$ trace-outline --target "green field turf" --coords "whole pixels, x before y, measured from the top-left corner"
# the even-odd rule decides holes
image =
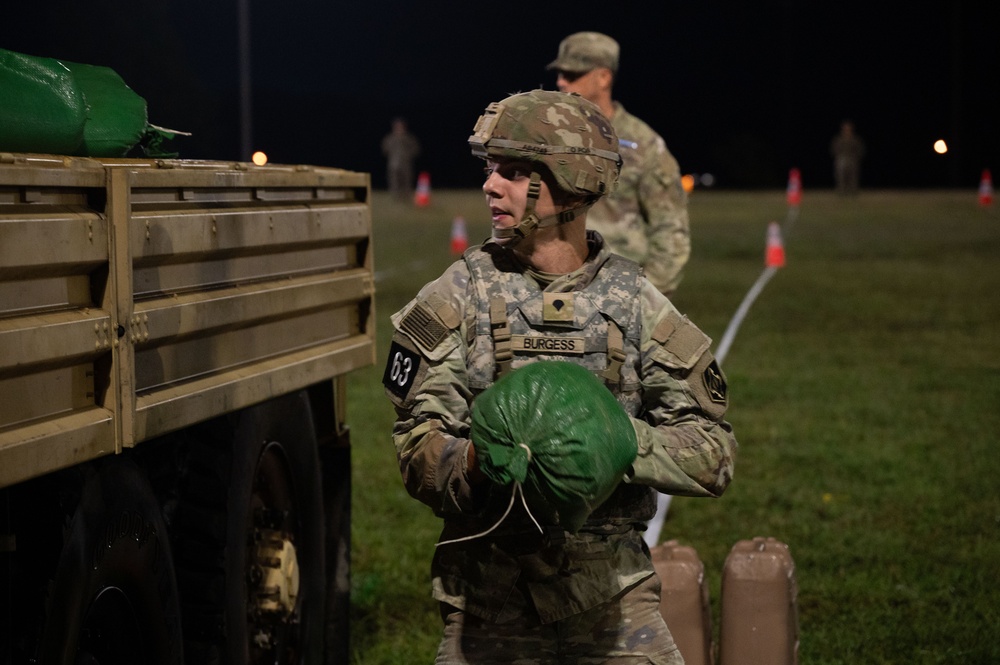
[[[756,536],[772,536],[788,543],[797,568],[801,663],[946,663],[1000,663],[1000,222],[1000,207],[980,208],[975,191],[868,191],[848,200],[827,192],[805,192],[797,217],[790,220],[783,192],[732,192],[697,190],[690,197],[693,255],[674,303],[718,343],[736,309],[762,271],[767,222],[782,222],[787,263],[768,283],[740,327],[723,365],[730,385],[730,420],[741,443],[734,482],[721,500],[675,498],[661,537],[696,547],[706,567],[717,633],[722,564],[734,542]],[[431,663],[441,625],[429,588],[429,563],[440,524],[430,510],[407,495],[400,481],[390,434],[394,414],[379,385],[389,337],[389,317],[450,263],[449,232],[455,215],[464,215],[472,243],[489,234],[485,208],[480,192],[433,192],[431,206],[418,209],[376,193],[373,203],[379,359],[375,367],[351,375],[348,412],[354,447],[352,650],[354,662],[366,665]]]

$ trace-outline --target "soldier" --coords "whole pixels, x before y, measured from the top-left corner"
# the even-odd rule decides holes
[[[677,289],[690,253],[690,235],[686,193],[683,188],[678,162],[667,148],[662,138],[646,123],[626,111],[622,104],[612,99],[612,88],[619,66],[619,44],[609,36],[595,32],[579,32],[566,37],[560,44],[557,58],[546,67],[557,72],[557,88],[565,92],[575,92],[595,103],[611,121],[618,135],[623,162],[618,189],[597,203],[588,216],[590,228],[599,231],[613,251],[640,264],[649,280],[665,295],[671,296]]]
[[[856,133],[852,122],[847,120],[842,122],[840,132],[831,140],[830,151],[834,159],[834,174],[837,193],[848,195],[857,193],[859,188],[860,166],[865,153],[865,144]]]
[[[686,192],[682,185],[679,165],[661,137],[647,124],[629,112],[611,96],[619,64],[619,44],[612,38],[599,32],[579,32],[566,37],[560,44],[557,58],[546,67],[557,72],[557,86],[560,91],[577,93],[596,104],[611,121],[618,135],[623,162],[617,190],[596,203],[588,218],[589,227],[601,233],[611,250],[640,264],[649,280],[668,298],[677,290],[690,254],[690,234]],[[663,494],[658,497],[657,515],[646,535],[646,541],[651,547],[658,543],[661,527],[671,504],[671,495]]]
[[[725,380],[709,349],[711,341],[644,278],[636,263],[612,254],[598,233],[586,230],[588,209],[614,187],[619,171],[618,136],[597,107],[577,95],[538,90],[514,95],[487,107],[469,140],[473,153],[487,161],[484,191],[492,219],[493,238],[468,251],[391,318],[395,329],[383,382],[398,415],[392,434],[404,484],[411,495],[431,507],[445,522],[432,565],[432,587],[445,623],[436,663],[498,663],[683,662],[658,609],[660,586],[641,533],[655,509],[655,491],[703,497],[719,497],[731,480],[737,443],[724,416],[728,402]],[[638,454],[609,499],[593,511],[577,533],[547,524],[541,534],[527,508],[510,510],[512,489],[494,484],[481,470],[470,434],[475,399],[504,375],[539,360],[559,360],[584,366],[600,377],[628,415],[638,443]]]
[[[387,160],[387,178],[389,191],[397,198],[404,199],[408,197],[412,190],[414,182],[413,171],[413,162],[420,152],[420,145],[415,136],[408,130],[406,122],[403,118],[395,118],[392,123],[391,131],[382,138],[381,149]]]

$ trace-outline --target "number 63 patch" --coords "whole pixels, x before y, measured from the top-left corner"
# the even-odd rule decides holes
[[[425,361],[404,336],[397,334],[392,340],[382,381],[391,400],[398,406],[407,406],[412,400],[412,390],[426,372]]]

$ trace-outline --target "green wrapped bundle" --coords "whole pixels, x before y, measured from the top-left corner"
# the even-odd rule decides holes
[[[145,100],[131,89],[115,71],[106,67],[62,61],[71,73],[78,88],[82,91],[88,107],[82,145],[76,154],[98,157],[122,157],[142,139],[147,130],[147,108]]]
[[[84,128],[87,117],[87,103],[70,70],[59,61],[49,58],[34,57],[0,49],[0,146],[0,150],[19,152],[37,152],[61,154],[75,154],[83,143]]]
[[[502,378],[473,403],[471,436],[482,472],[499,485],[518,483],[523,487],[529,509],[535,517],[558,524],[567,531],[576,532],[594,509],[610,496],[637,455],[637,439],[629,417],[611,393],[595,375],[579,365],[558,361],[543,361],[530,364]]]
[[[147,102],[131,89],[115,71],[107,67],[81,64],[22,54],[0,49],[0,151],[30,152],[97,157],[122,157],[141,142],[143,151],[150,156],[176,156],[162,148],[162,143],[180,133],[147,123]]]

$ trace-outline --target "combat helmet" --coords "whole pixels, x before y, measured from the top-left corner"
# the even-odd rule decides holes
[[[533,165],[525,215],[516,228],[495,231],[494,237],[524,237],[538,228],[573,221],[576,210],[585,209],[615,188],[621,163],[615,131],[596,105],[576,94],[554,91],[534,90],[513,95],[499,102],[491,103],[477,122],[469,139],[473,155],[486,159],[501,158],[523,160]],[[533,212],[539,193],[543,167],[552,175],[558,187],[566,193],[583,197],[582,205],[550,218],[541,219]]]

